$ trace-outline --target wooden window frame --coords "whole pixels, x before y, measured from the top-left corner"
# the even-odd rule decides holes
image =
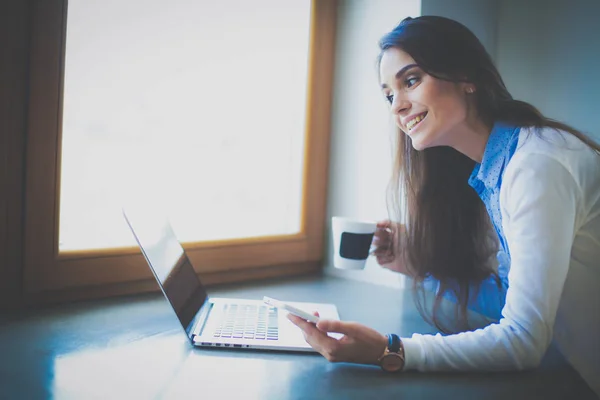
[[[46,0],[34,3],[32,13],[32,36],[30,60],[30,86],[26,157],[24,244],[24,293],[26,303],[36,303],[42,301],[67,300],[155,290],[157,286],[138,247],[58,253],[58,242],[63,84],[65,51],[67,0]],[[279,236],[183,244],[197,272],[205,282],[211,284],[285,275],[307,273],[321,268],[323,254],[330,133],[330,122],[335,51],[335,30],[337,0],[313,0],[311,6],[310,53],[308,81],[301,223],[300,234]]]
[[[17,308],[21,305],[22,281],[24,175],[25,167],[24,162],[25,142],[28,66],[30,38],[30,22],[31,5],[29,1],[10,0],[3,3],[0,15],[0,89],[0,151],[0,277],[0,310]]]

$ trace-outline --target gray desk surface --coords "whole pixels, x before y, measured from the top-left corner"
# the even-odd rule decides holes
[[[157,398],[242,399],[364,399],[375,398],[538,399],[597,399],[592,391],[554,348],[550,348],[540,368],[534,371],[516,373],[425,373],[411,372],[393,375],[384,373],[376,367],[341,363],[333,365],[317,354],[278,353],[229,349],[196,349],[190,345],[162,294],[155,293],[58,306],[0,320],[0,398],[17,399],[57,398],[90,399],[153,399]],[[222,287],[211,291],[212,296],[231,296],[259,299],[264,295],[298,301],[331,302],[337,304],[342,318],[361,322],[381,331],[408,335],[413,332],[434,332],[421,319],[408,293],[401,290],[333,277],[305,277]]]

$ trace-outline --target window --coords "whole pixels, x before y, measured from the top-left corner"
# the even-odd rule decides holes
[[[336,5],[333,1],[281,3],[275,0],[211,2],[150,2],[138,0],[90,2],[57,0],[34,4],[27,162],[25,245],[25,292],[37,297],[49,291],[97,286],[98,293],[133,291],[141,281],[153,286],[150,273],[120,215],[122,201],[139,206],[166,204],[176,231],[196,268],[208,282],[317,270],[322,255]]]

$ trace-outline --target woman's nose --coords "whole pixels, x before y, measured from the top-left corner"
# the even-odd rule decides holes
[[[405,99],[399,96],[395,96],[392,105],[392,113],[395,115],[399,114],[404,113],[410,109],[410,102],[409,102]]]

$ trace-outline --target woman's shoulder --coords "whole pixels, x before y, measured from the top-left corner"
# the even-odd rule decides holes
[[[510,161],[508,166],[513,168],[520,166],[527,165],[532,158],[541,158],[534,155],[544,156],[548,163],[559,163],[576,178],[592,175],[596,175],[600,180],[600,154],[582,141],[574,135],[568,132],[548,127],[541,128],[527,127],[522,127],[520,132],[517,146],[514,154]]]
[[[521,127],[518,142],[517,151],[532,153],[542,153],[551,156],[570,156],[579,155],[581,151],[593,153],[593,150],[576,136],[568,132],[550,127]]]
[[[565,191],[571,188],[577,192],[583,202],[583,210],[600,210],[600,154],[571,133],[548,128],[538,129],[522,127],[516,149],[504,172],[501,190],[501,203],[505,203],[509,192],[515,195],[515,187],[521,188],[517,191],[523,195],[544,187],[548,188],[555,187]]]

